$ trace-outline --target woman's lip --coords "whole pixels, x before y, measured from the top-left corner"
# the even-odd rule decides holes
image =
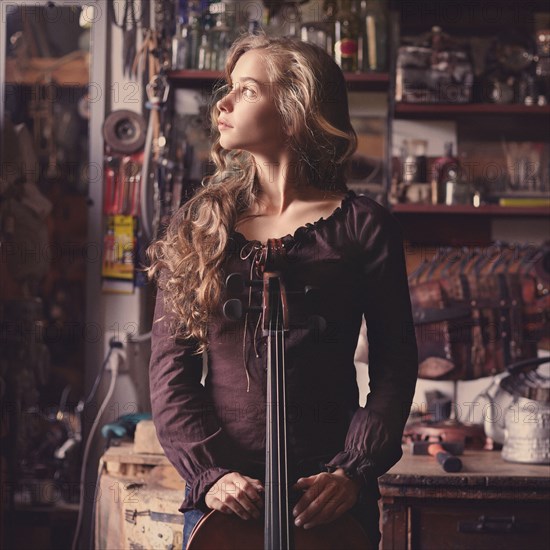
[[[232,126],[231,126],[224,121],[218,121],[218,128],[232,128]]]

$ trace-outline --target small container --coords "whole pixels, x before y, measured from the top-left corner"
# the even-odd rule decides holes
[[[403,165],[403,182],[406,184],[410,184],[416,182],[417,172],[417,164],[415,155],[411,153],[408,153],[405,158]]]
[[[457,158],[453,156],[453,146],[452,142],[446,142],[444,146],[445,154],[434,162],[431,179],[432,189],[432,204],[452,204],[452,198],[454,195],[454,187],[453,183],[456,183],[460,167],[460,162]],[[451,190],[447,190],[447,182]]]
[[[417,139],[412,141],[412,145],[416,159],[416,164],[417,166],[415,178],[415,182],[422,183],[428,183],[427,166],[427,159],[426,155],[428,143],[426,140]]]

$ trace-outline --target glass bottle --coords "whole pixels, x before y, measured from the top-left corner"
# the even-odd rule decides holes
[[[435,160],[432,168],[431,189],[431,194],[432,204],[451,204],[446,201],[452,200],[453,192],[453,188],[456,184],[459,171],[460,163],[459,159],[453,156],[453,142],[446,142],[444,145],[444,155]]]
[[[550,101],[550,30],[540,30],[536,33],[537,51],[537,57],[535,73],[535,81],[537,93],[537,105],[547,105]]]
[[[172,70],[180,70],[189,68],[189,49],[188,30],[188,26],[183,23],[183,19],[179,19],[177,24],[176,33],[172,41]]]
[[[212,53],[212,49],[207,32],[204,32],[201,37],[201,41],[198,53],[198,59],[197,68],[200,70],[210,70],[212,67],[211,63]]]
[[[301,31],[301,11],[297,1],[284,1],[277,5],[270,7],[269,14],[269,22],[266,27],[266,33],[271,36],[279,36],[300,37]]]
[[[409,185],[417,181],[417,164],[415,155],[413,149],[412,143],[404,139],[401,151],[402,151],[402,164],[403,170],[402,177],[402,181],[405,185]]]
[[[285,13],[285,17],[288,27],[287,36],[299,37],[300,33],[301,21],[301,11],[298,2],[290,2],[287,6]]]
[[[332,0],[326,0],[324,6],[324,13],[322,19],[326,27],[327,31],[327,50],[326,50],[329,55],[334,56],[335,31],[335,27],[336,15],[337,9],[336,2]]]
[[[196,69],[198,66],[199,49],[201,42],[201,14],[198,10],[198,6],[196,2],[192,2],[189,7],[189,21],[187,34],[189,45],[189,55],[188,60],[189,68]]]
[[[363,65],[362,69],[365,71],[387,71],[387,8],[385,0],[361,0],[361,16],[362,30],[365,37],[363,47]]]
[[[334,39],[334,25],[335,1],[325,0],[323,6],[323,14],[321,18],[306,21],[302,23],[301,30],[301,41],[312,43],[324,49],[329,55],[333,56],[334,48],[333,49]]]
[[[226,14],[227,4],[224,2],[211,2],[209,9],[212,19],[213,25],[209,32],[210,58],[210,70],[223,71],[228,51],[232,41],[232,36],[231,29],[227,26]]]
[[[359,19],[357,11],[357,3],[350,0],[340,0],[335,23],[335,35],[334,56],[336,61],[344,72],[356,72],[358,69],[358,52],[359,30]]]
[[[419,183],[428,183],[427,164],[427,160],[426,153],[428,144],[427,140],[417,139],[412,139],[412,145],[414,149],[414,153],[416,160],[416,164],[417,168],[416,173],[416,177],[415,181]]]

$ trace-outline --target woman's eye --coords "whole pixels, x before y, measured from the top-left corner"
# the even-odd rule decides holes
[[[242,90],[242,94],[247,98],[251,99],[256,97],[256,90],[252,88],[245,86],[244,86]]]
[[[254,87],[250,87],[245,85],[235,84],[226,86],[226,91],[224,95],[226,96],[232,93],[236,93],[236,97],[240,97],[242,96],[248,99],[253,99],[257,98],[257,91]]]

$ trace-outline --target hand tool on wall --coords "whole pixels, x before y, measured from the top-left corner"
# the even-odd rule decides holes
[[[122,30],[123,34],[123,60],[122,58],[124,76],[131,78],[137,78],[134,65],[134,61],[136,53],[137,29],[141,27],[145,17],[146,9],[142,9],[142,12],[138,18],[135,12],[134,0],[125,0],[123,14],[119,23],[115,12],[116,2],[106,2],[110,13],[110,18],[113,24]],[[147,7],[149,4],[145,2],[144,6]]]
[[[434,456],[445,472],[459,472],[462,468],[462,462],[458,455],[463,453],[464,443],[460,441],[446,442],[415,441],[411,443],[411,450],[413,455],[429,455]]]

